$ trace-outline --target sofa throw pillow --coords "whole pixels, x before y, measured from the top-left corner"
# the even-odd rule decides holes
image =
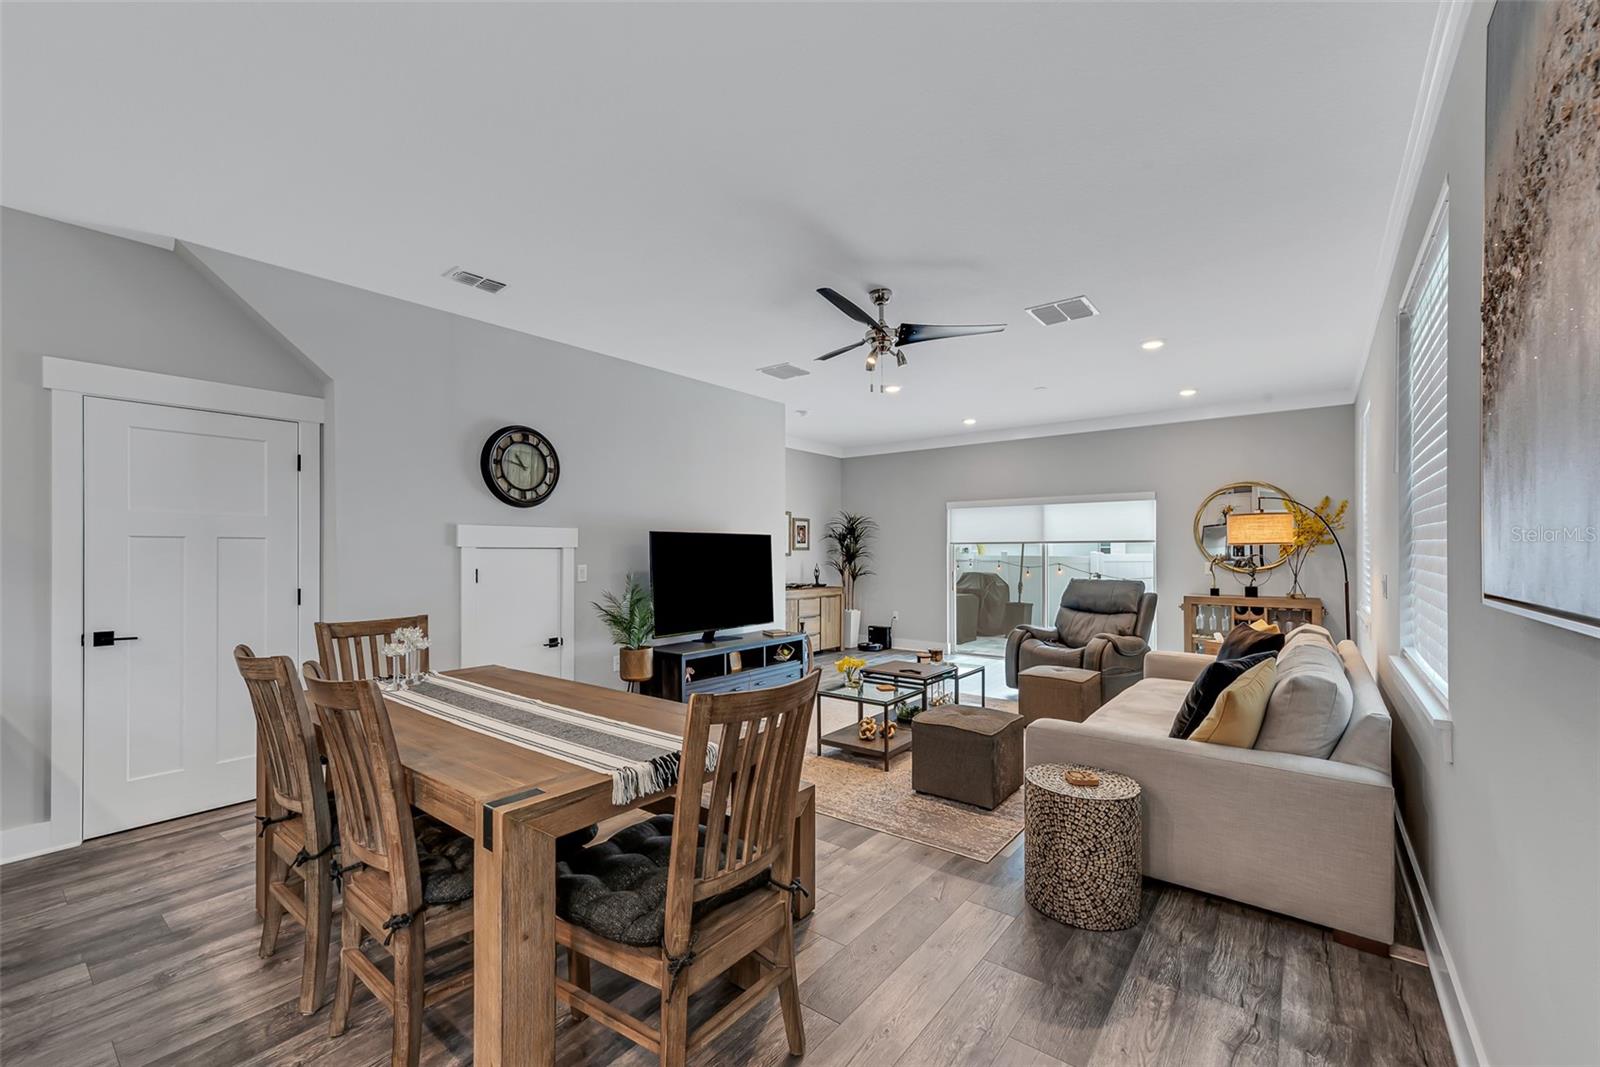
[[[1258,630],[1249,623],[1240,622],[1228,633],[1222,643],[1216,656],[1217,660],[1235,660],[1246,656],[1264,652],[1278,652],[1283,648],[1285,637],[1274,629],[1271,633]]]
[[[1249,668],[1221,693],[1210,711],[1190,736],[1190,740],[1241,748],[1253,748],[1261,728],[1277,671],[1277,659],[1274,655]]]
[[[1353,704],[1353,693],[1339,654],[1320,640],[1308,638],[1293,642],[1278,656],[1277,679],[1255,747],[1262,750],[1289,753],[1325,759],[1331,755],[1350,722]]]
[[[1273,622],[1269,622],[1263,618],[1259,618],[1250,622],[1251,628],[1261,633],[1278,634],[1282,632],[1277,623]]]
[[[1186,698],[1175,719],[1169,737],[1187,738],[1211,710],[1218,696],[1244,672],[1263,661],[1274,657],[1277,653],[1269,651],[1235,660],[1217,660],[1207,665],[1195,679]]]
[[[1284,644],[1284,650],[1301,641],[1314,641],[1322,644],[1331,649],[1336,649],[1336,644],[1330,632],[1326,628],[1313,624],[1302,624],[1291,629],[1285,637]]]

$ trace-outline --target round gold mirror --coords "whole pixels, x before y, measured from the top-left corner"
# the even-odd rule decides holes
[[[1208,495],[1195,512],[1192,534],[1197,548],[1209,563],[1237,574],[1256,574],[1273,569],[1287,562],[1289,557],[1280,546],[1228,546],[1226,539],[1227,516],[1233,512],[1282,511],[1286,506],[1281,498],[1289,496],[1281,487],[1261,481],[1246,481],[1225,485]]]

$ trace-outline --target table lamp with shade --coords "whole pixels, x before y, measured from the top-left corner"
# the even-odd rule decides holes
[[[1286,511],[1231,512],[1227,518],[1227,541],[1230,546],[1275,544],[1279,546],[1293,544],[1296,539],[1296,522],[1294,513]],[[1346,625],[1346,637],[1350,637],[1349,586],[1348,566],[1342,545],[1329,522],[1314,509],[1285,496],[1264,496],[1260,500],[1277,499],[1300,508],[1317,518],[1327,530],[1339,552],[1344,575],[1344,613]],[[1255,595],[1250,588],[1245,595]]]

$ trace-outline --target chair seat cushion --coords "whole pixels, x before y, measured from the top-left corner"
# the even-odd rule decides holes
[[[662,940],[674,817],[664,813],[622,829],[606,841],[586,848],[584,842],[594,835],[571,834],[557,841],[557,916],[612,941],[640,947],[659,946]],[[695,905],[695,921],[768,882],[764,872],[743,885]],[[705,827],[700,826],[698,841],[704,841]],[[698,871],[702,849],[697,848],[696,867]]]
[[[473,864],[474,844],[469,837],[427,815],[418,814],[415,818],[414,828],[424,902],[431,908],[467,901],[473,894]]]

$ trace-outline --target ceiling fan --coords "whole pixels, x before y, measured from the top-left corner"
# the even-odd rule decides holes
[[[831,288],[823,287],[816,291],[847,316],[866,326],[868,330],[863,339],[818,357],[817,361],[826,361],[865,345],[871,345],[866,361],[866,369],[869,373],[877,368],[881,359],[892,355],[901,368],[908,362],[901,348],[908,345],[933,340],[1004,331],[1006,324],[956,325],[933,325],[905,323],[892,327],[884,320],[884,308],[892,295],[891,289],[880,287],[869,289],[869,296],[878,309],[878,316],[875,321],[869,313],[847,298]]]

